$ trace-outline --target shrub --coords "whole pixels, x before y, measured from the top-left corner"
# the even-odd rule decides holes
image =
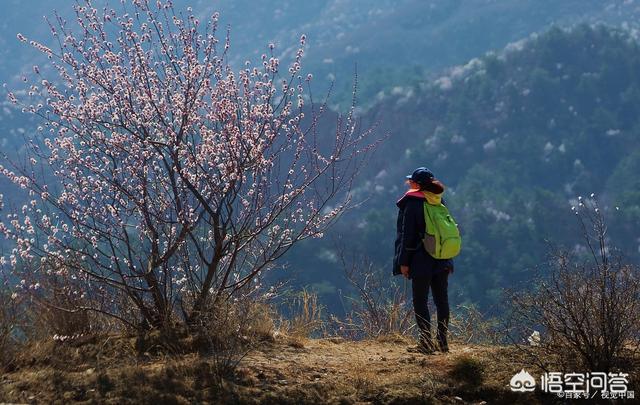
[[[369,258],[363,257],[356,260],[348,261],[342,254],[341,258],[346,277],[357,293],[357,297],[347,297],[349,306],[343,319],[333,315],[331,319],[332,327],[337,334],[351,339],[370,338],[375,338],[387,335],[408,335],[412,333],[413,325],[413,311],[407,299],[406,290],[398,279],[389,280],[389,276],[383,273],[381,269],[375,267]]]
[[[484,372],[485,366],[481,361],[473,357],[467,356],[463,356],[455,359],[450,374],[456,381],[460,381],[463,384],[470,387],[478,387],[482,385],[484,380]]]
[[[607,229],[603,214],[595,200],[583,201],[574,209],[583,232],[582,239],[584,246],[573,251],[555,249],[551,251],[549,272],[540,276],[535,289],[529,291],[508,293],[512,306],[509,322],[511,329],[510,337],[529,357],[545,370],[558,367],[568,371],[597,371],[604,372],[625,367],[638,351],[640,335],[640,274],[637,267],[623,262],[621,255],[611,246],[607,237]]]

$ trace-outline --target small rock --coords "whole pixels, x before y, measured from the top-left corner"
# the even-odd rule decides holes
[[[461,402],[465,402],[464,401],[461,397],[457,396],[456,397],[455,395],[454,400]]]
[[[95,369],[94,368],[90,368],[86,370],[85,373],[85,374],[90,375],[94,373]]]

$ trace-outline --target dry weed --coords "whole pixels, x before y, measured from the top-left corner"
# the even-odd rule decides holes
[[[347,279],[357,292],[357,297],[347,297],[349,307],[345,309],[346,315],[342,318],[331,316],[330,321],[332,333],[351,339],[374,338],[386,335],[411,335],[414,327],[413,312],[406,293],[406,283],[404,286],[402,280],[394,279],[390,281],[388,275],[374,265],[372,261],[366,257],[348,260],[342,253],[341,260]]]
[[[372,369],[370,365],[365,362],[358,362],[349,368],[350,375],[349,376],[349,380],[356,391],[356,394],[360,397],[366,396],[374,391],[380,384],[380,376],[376,371]]]
[[[234,375],[235,371],[242,360],[253,348],[257,344],[266,340],[273,340],[275,329],[272,311],[268,305],[252,296],[238,295],[217,303],[213,303],[209,306],[210,310],[199,317],[199,323],[194,326],[196,335],[195,347],[200,353],[211,360],[202,371],[211,376],[216,386],[221,386],[224,380]]]
[[[323,308],[318,302],[318,297],[316,293],[308,291],[305,289],[291,299],[285,306],[284,311],[287,316],[280,318],[279,325],[279,331],[289,337],[295,343],[303,347],[304,339],[313,337],[322,330],[324,323],[322,317]]]
[[[420,389],[422,400],[427,403],[430,403],[438,392],[442,390],[443,384],[441,381],[442,377],[439,373],[429,370],[424,370],[420,376]]]
[[[478,309],[476,305],[471,304],[469,305],[460,305],[452,312],[449,324],[449,331],[453,339],[465,344],[485,344],[494,345],[504,343],[505,339],[505,334],[501,327],[500,321],[495,318],[489,318]],[[435,324],[435,320],[431,321]]]

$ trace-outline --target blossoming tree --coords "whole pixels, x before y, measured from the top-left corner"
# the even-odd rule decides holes
[[[23,280],[20,293],[38,291],[38,282],[47,277],[63,281],[68,293],[80,296],[67,310],[99,311],[139,326],[160,327],[174,321],[195,322],[207,308],[247,287],[295,244],[306,238],[321,237],[325,229],[350,205],[350,190],[356,174],[375,143],[369,141],[371,130],[361,130],[351,111],[328,133],[317,129],[326,105],[314,106],[310,90],[311,75],[300,74],[305,37],[284,73],[272,44],[257,67],[248,63],[236,72],[228,63],[229,35],[221,43],[216,35],[217,13],[205,22],[198,20],[191,9],[179,13],[169,1],[134,0],[123,2],[122,10],[94,8],[90,0],[75,5],[76,23],[72,28],[59,15],[49,24],[57,46],[53,49],[33,40],[29,42],[48,57],[48,67],[34,67],[34,80],[24,100],[9,92],[10,100],[42,118],[43,124],[30,144],[29,163],[0,167],[2,174],[30,194],[30,202],[0,225],[0,232],[15,241],[15,248],[6,259]],[[124,316],[117,303],[124,300],[133,308],[139,323]],[[58,72],[55,78],[47,77],[46,72]]]

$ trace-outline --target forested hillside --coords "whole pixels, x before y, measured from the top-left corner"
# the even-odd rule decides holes
[[[628,32],[602,26],[583,26],[567,31],[556,28],[446,71],[435,81],[414,82],[398,88],[377,105],[367,118],[371,122],[379,120],[391,136],[371,164],[357,195],[368,200],[341,223],[336,231],[350,248],[369,254],[390,276],[395,230],[396,200],[404,191],[403,177],[417,166],[426,165],[449,186],[446,198],[463,231],[464,251],[457,260],[451,286],[456,302],[475,302],[486,308],[500,303],[501,288],[516,286],[532,277],[536,268],[545,263],[549,242],[583,252],[585,247],[578,244],[579,228],[571,210],[581,196],[588,198],[594,192],[611,221],[610,235],[626,256],[637,259],[640,218],[640,195],[637,174],[640,168],[640,145],[638,141],[640,98],[640,49],[635,38]],[[317,242],[308,247],[321,260],[317,266],[307,265],[302,273],[307,281],[323,274],[336,285],[336,291],[342,287],[336,257],[337,251],[323,241],[327,248],[319,248]]]
[[[534,267],[545,261],[546,240],[575,247],[576,225],[570,210],[579,195],[597,194],[612,216],[611,233],[627,256],[638,257],[638,225],[640,221],[640,150],[637,144],[639,53],[633,21],[639,7],[632,2],[596,1],[438,1],[426,2],[407,0],[399,2],[378,1],[375,7],[361,1],[316,3],[282,2],[278,8],[247,2],[192,2],[193,9],[204,15],[217,8],[222,12],[221,25],[230,24],[232,55],[239,60],[257,60],[269,42],[276,42],[278,55],[286,58],[300,33],[308,33],[309,48],[304,60],[306,70],[314,74],[317,93],[324,92],[333,78],[337,81],[330,103],[342,105],[350,100],[349,85],[354,66],[358,64],[358,105],[364,108],[364,124],[380,123],[379,131],[390,135],[360,178],[354,198],[361,204],[342,219],[325,239],[311,241],[286,257],[287,272],[274,272],[274,278],[294,279],[293,284],[313,286],[333,310],[340,308],[339,293],[349,294],[340,262],[340,253],[370,257],[380,270],[390,275],[396,212],[394,203],[404,190],[403,177],[417,166],[427,165],[448,185],[447,200],[463,230],[465,247],[451,284],[454,302],[476,302],[488,308],[500,302],[500,289],[529,279]],[[7,19],[2,25],[0,73],[10,88],[20,87],[21,76],[41,61],[29,46],[22,48],[15,36],[17,30],[40,40],[49,36],[40,16],[56,8],[69,19],[73,13],[65,2],[37,3],[24,11],[12,0]],[[5,152],[19,151],[38,125],[36,120],[5,101],[0,116],[0,148]],[[6,212],[22,204],[12,188],[0,179]],[[584,21],[605,21],[625,29],[583,25],[569,31],[558,28],[546,29],[553,23],[565,26]]]
[[[369,107],[377,101],[381,91],[388,93],[396,86],[405,85],[408,80],[434,74],[445,67],[462,63],[487,51],[502,48],[508,43],[547,29],[552,24],[570,26],[578,23],[599,21],[636,28],[640,6],[633,2],[590,0],[524,0],[520,1],[502,0],[402,0],[354,1],[334,0],[323,2],[280,1],[276,4],[246,0],[175,0],[176,6],[181,9],[191,6],[201,19],[219,10],[221,31],[230,30],[233,63],[239,66],[246,60],[257,61],[269,43],[275,43],[277,56],[284,58],[290,56],[301,34],[307,34],[308,50],[304,63],[305,68],[315,76],[320,94],[335,80],[332,102],[344,108],[351,99],[350,88],[355,67],[359,72],[359,106]],[[43,17],[53,18],[54,11],[70,22],[75,18],[71,2],[64,0],[33,0],[25,8],[20,0],[6,0],[5,18],[0,24],[0,81],[16,89],[23,75],[31,74],[33,64],[44,64],[35,50],[23,46],[16,38],[17,32],[50,45],[53,39],[49,34],[49,27]],[[8,108],[0,112],[0,147],[21,147],[22,133],[31,131],[38,125],[25,116]],[[109,1],[94,1],[98,9]]]

